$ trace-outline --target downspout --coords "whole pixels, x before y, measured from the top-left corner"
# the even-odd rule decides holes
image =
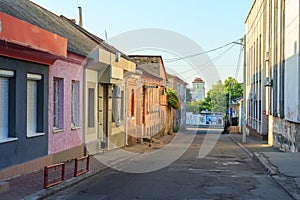
[[[128,82],[128,78],[125,78],[126,86],[126,91],[127,89],[126,93],[127,97],[125,101],[126,101],[125,105],[126,104],[125,108],[126,110],[125,115],[126,115],[125,119],[126,119],[125,136],[125,143],[127,147],[128,145],[128,123],[129,119],[128,114],[128,101],[129,97]]]
[[[86,94],[87,96],[86,91],[86,69],[88,61],[83,67],[83,80],[82,78],[83,82],[82,85],[83,89],[82,87],[83,92],[82,103],[83,107],[82,105],[82,115],[81,113],[82,121],[82,144],[84,145],[83,149],[84,147],[84,156],[88,155],[87,154],[86,143],[85,145],[86,137],[85,139],[86,135],[86,112],[85,114],[86,108]]]

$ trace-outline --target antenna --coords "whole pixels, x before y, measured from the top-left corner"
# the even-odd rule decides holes
[[[107,41],[108,40],[107,31],[105,29],[105,41]]]

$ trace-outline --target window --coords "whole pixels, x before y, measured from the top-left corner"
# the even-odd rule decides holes
[[[59,78],[54,78],[53,81],[53,124],[54,130],[62,130],[63,128],[63,89],[63,79]]]
[[[37,132],[41,132],[38,125],[40,124],[42,120],[38,119],[39,117],[40,119],[43,114],[43,113],[38,112],[39,104],[39,96],[42,96],[41,90],[38,89],[42,79],[42,76],[37,74],[27,74],[27,135],[28,137],[37,136],[41,134]]]
[[[7,140],[9,137],[9,104],[10,100],[9,98],[10,88],[9,90],[10,84],[10,78],[14,76],[14,72],[13,71],[5,70],[0,70],[0,115],[0,141],[5,140]]]
[[[89,128],[93,128],[95,125],[95,114],[94,116],[95,108],[95,89],[93,88],[88,88],[88,126]]]
[[[71,115],[72,119],[71,120],[72,125],[71,123],[72,128],[75,128],[80,126],[79,121],[80,121],[79,116],[79,111],[80,107],[79,102],[79,92],[80,82],[78,81],[74,81],[73,79],[72,84],[72,96]]]
[[[121,88],[119,86],[115,86],[113,89],[112,100],[112,107],[113,111],[112,118],[112,122],[116,122],[117,127],[118,126],[122,124],[121,123],[124,119],[124,91],[121,91]]]

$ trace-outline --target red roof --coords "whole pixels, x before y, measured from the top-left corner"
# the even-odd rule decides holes
[[[193,83],[204,82],[201,78],[198,78],[196,77],[193,82]]]

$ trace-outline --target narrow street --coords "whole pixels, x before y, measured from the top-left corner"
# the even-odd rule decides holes
[[[170,165],[160,170],[148,173],[126,173],[118,171],[112,169],[97,175],[67,190],[57,193],[47,199],[59,199],[63,200],[70,199],[165,199],[231,199],[291,199],[291,197],[268,176],[264,170],[253,160],[235,143],[230,139],[229,135],[221,135],[218,141],[210,153],[204,158],[198,158],[200,148],[204,140],[207,133],[205,129],[198,129],[196,136],[192,144],[184,154],[177,160]],[[222,131],[215,129],[208,134],[218,134]]]

